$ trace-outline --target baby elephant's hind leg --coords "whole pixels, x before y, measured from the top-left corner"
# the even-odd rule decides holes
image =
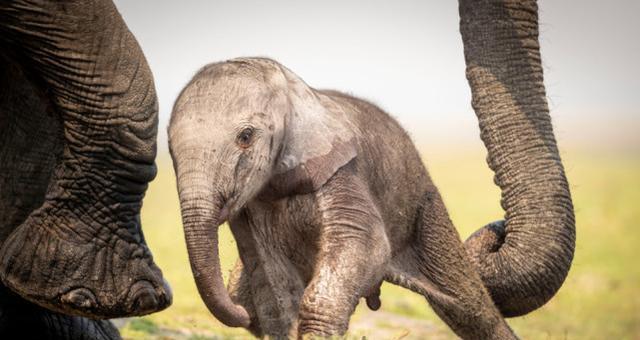
[[[425,295],[430,304],[439,316],[461,337],[467,339],[514,339],[514,335],[495,306],[475,269],[469,259],[457,231],[451,221],[437,189],[432,186],[424,197],[422,204],[422,215],[417,228],[417,238],[414,245],[415,262],[425,287],[429,287]]]

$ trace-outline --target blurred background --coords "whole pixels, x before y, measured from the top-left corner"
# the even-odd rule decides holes
[[[198,295],[190,271],[182,230],[175,181],[167,146],[166,129],[174,100],[195,72],[205,64],[241,56],[268,56],[281,62],[314,87],[341,90],[372,101],[398,119],[412,137],[443,196],[453,220],[463,239],[485,223],[502,218],[500,195],[484,159],[486,152],[480,140],[476,119],[470,105],[456,2],[407,0],[395,1],[266,1],[248,0],[226,1],[156,1],[150,2],[116,0],[116,5],[139,42],[154,74],[160,105],[158,176],[149,189],[143,207],[143,228],[151,250],[174,290],[174,305],[167,310],[147,317],[120,321],[124,338],[190,339],[247,338],[249,333],[223,326],[209,314]],[[553,301],[529,315],[508,321],[521,337],[529,339],[640,339],[640,231],[636,225],[640,219],[640,26],[640,3],[636,0],[562,2],[540,0],[540,37],[548,99],[556,134],[573,193],[577,222],[577,245],[575,261],[565,284]],[[392,285],[383,286],[381,311],[371,312],[362,304],[352,319],[349,335],[355,338],[388,339],[454,338],[453,333],[439,320],[422,297]],[[227,228],[223,228],[221,247],[225,276],[237,258],[237,251]]]

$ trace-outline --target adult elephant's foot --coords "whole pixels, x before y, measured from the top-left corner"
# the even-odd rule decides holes
[[[142,315],[164,309],[171,303],[172,297],[170,290],[145,243],[136,218],[126,225],[119,221],[112,221],[107,217],[101,220],[99,216],[109,216],[98,209],[94,211],[83,211],[67,209],[45,203],[9,236],[0,251],[0,277],[5,285],[25,299],[51,310],[62,313],[100,319],[105,318]],[[98,216],[94,220],[87,216]]]

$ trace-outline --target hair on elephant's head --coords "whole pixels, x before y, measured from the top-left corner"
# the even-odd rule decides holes
[[[209,65],[200,70],[182,92],[175,104],[169,129],[170,147],[177,176],[184,226],[192,268],[200,294],[211,312],[227,325],[247,326],[250,319],[242,307],[233,305],[223,285],[217,249],[212,255],[210,249],[217,246],[217,227],[237,213],[251,200],[259,195],[283,196],[292,193],[311,192],[324,184],[336,170],[356,156],[350,129],[332,116],[311,88],[290,71],[272,60],[259,58],[247,58]]]

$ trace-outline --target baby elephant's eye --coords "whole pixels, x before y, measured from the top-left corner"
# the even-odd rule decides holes
[[[245,128],[238,134],[237,139],[237,143],[240,147],[244,148],[248,148],[252,144],[253,140],[254,132],[253,128]]]

